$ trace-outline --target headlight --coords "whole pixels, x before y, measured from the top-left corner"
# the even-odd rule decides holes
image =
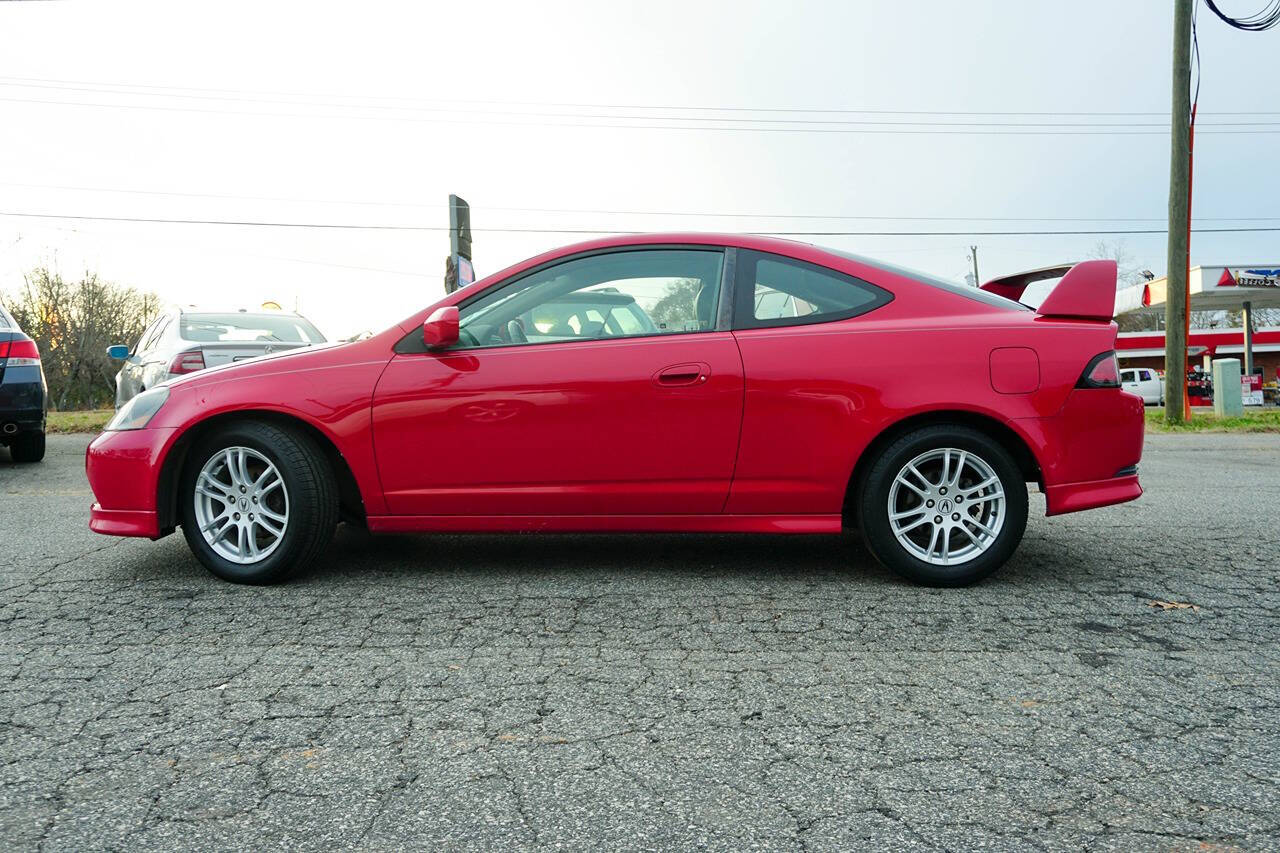
[[[169,389],[163,385],[137,395],[126,403],[105,426],[106,431],[136,430],[144,428],[165,403],[169,395]]]

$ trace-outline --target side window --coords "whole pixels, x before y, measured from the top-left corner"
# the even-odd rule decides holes
[[[866,281],[816,265],[775,255],[753,252],[739,252],[735,302],[735,328],[751,328],[806,324],[846,319],[875,309],[892,300],[892,294]]]
[[[165,315],[161,315],[154,320],[143,332],[132,354],[140,354],[146,352],[149,348],[158,330],[165,319]]]
[[[1140,371],[1140,379],[1143,381],[1150,381],[1153,377],[1152,373],[1149,369],[1144,369]]]
[[[700,332],[715,328],[723,255],[719,249],[657,249],[613,252],[570,260],[530,274],[486,294],[460,309],[460,348],[507,346]]]
[[[1133,370],[1125,370],[1121,372],[1121,379],[1122,383],[1131,383],[1135,381],[1135,375]]]
[[[145,345],[140,349],[144,352],[148,352],[155,348],[166,331],[171,319],[168,315],[164,315],[158,319],[145,341]]]

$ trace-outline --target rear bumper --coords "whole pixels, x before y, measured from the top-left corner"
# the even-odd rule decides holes
[[[1136,473],[1110,479],[1046,486],[1045,490],[1047,509],[1046,515],[1050,516],[1112,505],[1134,500],[1142,495],[1143,491],[1138,481],[1138,477]]]
[[[34,409],[16,409],[0,406],[0,444],[23,433],[36,433],[45,431],[45,413],[42,408]]]
[[[159,538],[158,516],[155,511],[141,510],[113,510],[105,509],[95,502],[91,508],[90,529],[98,534],[121,536]]]
[[[45,389],[39,367],[29,366],[5,368],[0,385],[0,443],[18,433],[43,431],[45,427]]]
[[[1141,397],[1118,389],[1075,389],[1057,416],[1019,421],[1026,433],[1034,437],[1042,475],[1042,488],[1047,498],[1047,515],[1056,515],[1120,503],[1138,498],[1143,493],[1136,472],[1141,459],[1145,430],[1144,402]]]

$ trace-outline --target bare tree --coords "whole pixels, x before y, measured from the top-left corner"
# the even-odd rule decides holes
[[[87,273],[77,282],[67,282],[57,273],[40,266],[24,277],[24,286],[16,295],[3,295],[5,305],[25,332],[37,342],[49,388],[50,404],[57,409],[91,408],[110,404],[114,397],[114,375],[119,367],[106,356],[106,348],[113,344],[133,344],[159,306],[155,295],[101,281],[95,274]]]
[[[1117,264],[1117,289],[1134,286],[1145,280],[1141,267],[1137,265],[1132,254],[1123,240],[1110,241],[1099,240],[1088,254],[1090,258],[1115,260]],[[1121,332],[1158,330],[1158,319],[1155,315],[1138,312],[1130,312],[1115,318]]]

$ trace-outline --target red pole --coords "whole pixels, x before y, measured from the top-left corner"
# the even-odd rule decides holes
[[[1191,108],[1188,143],[1189,155],[1188,159],[1187,216],[1187,251],[1185,261],[1186,266],[1185,279],[1186,295],[1184,304],[1186,307],[1185,316],[1184,340],[1190,347],[1190,280],[1189,276],[1190,266],[1191,214],[1194,135],[1194,128],[1197,104],[1193,103]],[[1185,354],[1182,359],[1182,379],[1183,385],[1184,419],[1189,422],[1192,416],[1192,412],[1188,390],[1186,359]]]

